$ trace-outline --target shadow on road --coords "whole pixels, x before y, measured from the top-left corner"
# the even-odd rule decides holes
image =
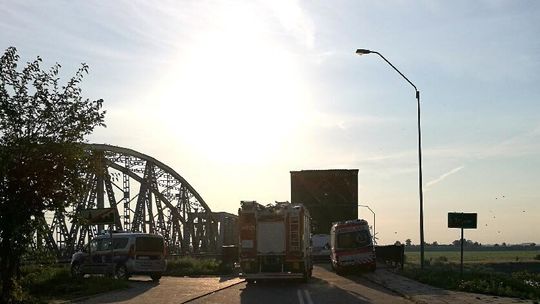
[[[133,277],[135,278],[130,278],[129,283],[130,287],[128,289],[109,292],[103,295],[93,297],[80,302],[88,304],[93,303],[113,303],[125,301],[128,301],[137,297],[160,285],[159,283],[142,277]]]
[[[263,281],[247,284],[245,288],[240,290],[240,303],[256,303],[260,304],[269,303],[338,303],[346,304],[351,303],[374,303],[374,299],[372,295],[376,294],[385,298],[400,297],[399,295],[383,287],[355,275],[339,276],[333,273],[328,272],[320,273],[315,276],[307,283],[292,280],[288,281],[283,280],[275,281]],[[369,296],[364,295],[362,290],[370,289]]]

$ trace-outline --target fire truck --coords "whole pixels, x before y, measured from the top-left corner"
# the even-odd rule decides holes
[[[310,232],[311,223],[308,210],[302,204],[292,204],[288,202],[278,202],[264,206],[254,201],[242,201],[239,210],[239,225],[240,247],[239,258],[241,273],[248,283],[265,279],[302,279],[306,282],[311,277],[312,271]]]
[[[367,221],[360,219],[352,220],[334,223],[331,228],[330,234],[331,252],[331,266],[338,274],[348,270],[360,269],[374,271],[376,268],[376,257],[372,239]]]

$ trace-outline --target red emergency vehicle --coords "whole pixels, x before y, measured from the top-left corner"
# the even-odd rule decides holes
[[[294,278],[307,280],[311,277],[312,269],[310,235],[310,218],[308,210],[302,204],[292,204],[288,202],[278,202],[264,206],[254,201],[242,201],[238,212],[239,218],[240,251],[239,256],[241,272],[241,277],[245,278],[248,283],[262,279],[271,279]]]
[[[372,236],[369,229],[368,222],[362,219],[334,223],[331,228],[330,238],[331,248],[331,261],[332,267],[337,273],[341,273],[347,270],[357,270],[355,269],[375,271],[376,267],[376,259]]]

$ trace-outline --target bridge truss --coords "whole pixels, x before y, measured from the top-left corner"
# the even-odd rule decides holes
[[[181,175],[165,164],[149,156],[127,148],[101,144],[88,144],[87,149],[95,161],[94,172],[88,172],[84,177],[86,190],[69,210],[61,210],[45,213],[41,220],[43,229],[38,230],[35,245],[55,251],[59,257],[67,257],[84,246],[92,237],[103,232],[105,227],[101,226],[87,226],[78,224],[73,215],[83,209],[106,208],[114,208],[116,213],[115,229],[136,232],[158,233],[163,236],[169,248],[169,253],[180,254],[215,253],[219,252],[218,245],[224,244],[217,233],[220,229],[219,217],[215,216],[200,195]]]

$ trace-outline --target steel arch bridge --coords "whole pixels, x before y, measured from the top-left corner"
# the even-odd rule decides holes
[[[36,238],[36,246],[55,251],[58,257],[68,257],[83,246],[93,236],[103,232],[104,226],[85,226],[73,221],[73,215],[83,209],[106,208],[115,208],[115,229],[127,231],[137,231],[161,234],[168,245],[169,253],[179,254],[218,253],[223,242],[219,235],[220,226],[224,213],[214,214],[198,192],[177,172],[165,164],[145,154],[126,148],[102,144],[87,144],[86,148],[95,162],[94,172],[87,172],[83,178],[86,186],[85,190],[70,210],[58,210],[44,214],[41,219],[43,228],[38,231]]]

